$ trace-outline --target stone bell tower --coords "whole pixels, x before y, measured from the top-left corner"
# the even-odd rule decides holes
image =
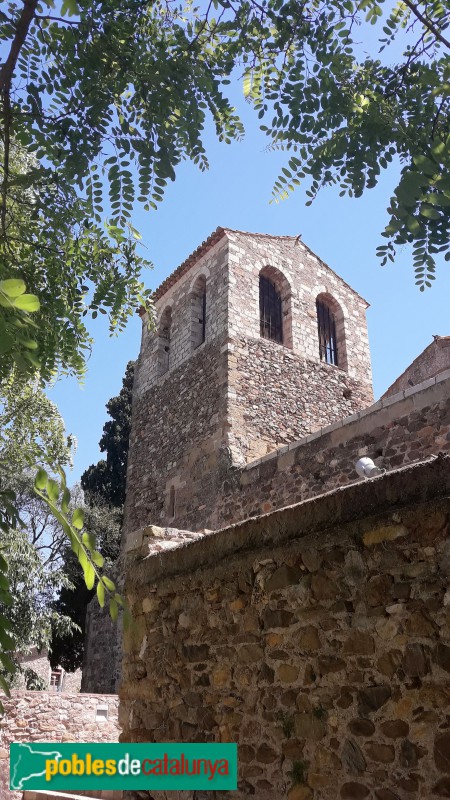
[[[193,530],[222,527],[227,516],[221,500],[225,483],[236,479],[246,464],[352,413],[372,403],[371,367],[366,321],[367,302],[306,247],[298,238],[247,233],[219,228],[167,278],[155,293],[156,331],[149,331],[144,315],[141,350],[136,369],[128,470],[125,528],[128,535],[149,523]]]

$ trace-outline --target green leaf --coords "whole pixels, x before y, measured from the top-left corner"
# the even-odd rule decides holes
[[[12,622],[2,614],[0,612],[0,630],[2,629],[6,629],[10,630],[12,627]]]
[[[62,498],[61,501],[61,510],[63,514],[67,514],[69,510],[70,498],[71,497],[69,489],[65,488],[63,492]]]
[[[413,161],[415,165],[424,173],[429,176],[432,176],[439,171],[438,164],[427,157],[423,155],[417,155],[419,156],[414,156]]]
[[[83,528],[84,524],[84,512],[82,509],[78,508],[73,512],[72,520],[72,524],[75,529],[80,530]]]
[[[4,677],[0,674],[0,686],[9,699],[10,695],[11,697],[10,689],[8,684]]]
[[[94,551],[91,555],[91,558],[94,564],[99,567],[103,567],[104,563],[104,557],[98,551]]]
[[[24,281],[20,279],[9,279],[0,281],[0,290],[4,292],[9,298],[16,298],[19,296],[24,294],[26,290],[26,286]]]
[[[110,615],[113,621],[116,621],[118,617],[118,605],[114,598],[111,598],[110,601],[109,605]]]
[[[13,674],[16,670],[16,666],[9,655],[5,653],[0,651],[0,659],[3,663],[4,668],[10,673]]]
[[[64,16],[67,14],[69,16],[74,16],[79,14],[79,8],[78,4],[76,0],[63,0],[61,8],[61,15]]]
[[[11,335],[6,332],[2,332],[0,335],[0,354],[3,354],[9,352],[13,349],[14,345],[14,339]]]
[[[440,219],[441,215],[439,211],[431,205],[425,205],[423,204],[420,209],[420,214],[426,218],[431,219]]]
[[[47,493],[51,501],[55,502],[58,500],[60,489],[59,484],[54,480],[50,478],[47,484]]]
[[[0,644],[4,650],[10,651],[14,650],[15,646],[15,642],[13,637],[12,637],[4,631],[0,629]]]
[[[88,561],[84,570],[84,574],[85,582],[86,586],[89,590],[93,588],[95,581],[95,571],[93,565]]]
[[[42,468],[40,468],[37,473],[35,479],[34,484],[35,488],[39,490],[43,490],[46,488],[48,481],[48,476],[46,471]]]
[[[421,226],[417,219],[411,216],[407,216],[406,222],[407,226],[411,233],[416,234],[420,232],[421,228]]]
[[[105,595],[104,586],[101,580],[100,580],[97,585],[97,596],[100,607],[103,608],[105,603]]]
[[[116,587],[115,586],[114,582],[107,577],[108,576],[102,576],[102,579],[105,586],[109,591],[114,592]]]
[[[15,308],[31,313],[39,310],[40,306],[39,300],[36,295],[28,294],[23,294],[13,299],[13,304]]]

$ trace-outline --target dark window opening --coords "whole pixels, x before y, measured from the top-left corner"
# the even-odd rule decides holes
[[[167,309],[162,317],[159,332],[159,354],[158,352],[159,368],[158,372],[160,376],[164,374],[169,370],[170,364],[171,331],[171,309]]]
[[[259,293],[260,301],[260,334],[263,338],[272,340],[283,344],[282,307],[281,296],[273,283],[262,275],[260,275]]]
[[[206,295],[206,280],[204,276],[200,276],[196,282],[193,291],[191,301],[191,338],[192,348],[195,349],[205,342],[206,338],[206,308],[207,304]]]
[[[316,302],[318,327],[319,345],[320,360],[332,365],[338,366],[338,358],[335,317],[326,303],[318,300]]]
[[[204,289],[202,297],[202,317],[200,321],[201,322],[202,340],[202,344],[205,340],[206,328],[206,287],[204,287]]]

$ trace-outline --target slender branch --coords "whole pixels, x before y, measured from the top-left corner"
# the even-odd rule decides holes
[[[8,190],[9,174],[10,144],[11,110],[10,96],[9,91],[2,93],[2,106],[4,130],[3,145],[3,178],[1,188],[1,199],[0,216],[1,236],[6,237],[7,196]]]
[[[450,43],[441,33],[439,29],[435,26],[431,20],[420,12],[415,3],[412,2],[412,0],[402,0],[405,4],[412,12],[433,35],[446,47],[450,50]]]
[[[29,28],[34,17],[35,17],[38,0],[24,0],[24,6],[16,26],[15,33],[8,56],[1,68],[0,73],[0,93],[10,92],[11,84],[15,68],[20,52],[28,33]]]
[[[14,37],[10,47],[10,51],[0,71],[0,94],[2,106],[3,126],[3,178],[0,191],[1,195],[0,222],[1,235],[5,237],[6,233],[7,199],[9,177],[10,135],[12,118],[11,101],[11,87],[13,75],[20,52],[23,46],[36,10],[38,0],[24,0],[24,5],[16,26]]]
[[[81,24],[81,20],[69,20],[65,18],[54,16],[48,16],[36,15],[35,18],[36,20],[47,21],[53,21],[60,22],[67,25],[78,26]]]

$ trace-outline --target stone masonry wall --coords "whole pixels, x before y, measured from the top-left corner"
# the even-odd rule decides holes
[[[335,492],[207,536],[192,544],[148,559],[145,545],[132,552],[127,568],[126,591],[137,625],[125,636],[125,659],[120,708],[123,741],[238,741],[239,791],[220,794],[225,798],[271,800],[401,800],[450,796],[450,645],[450,547],[449,530],[450,458],[442,457]],[[129,792],[126,797],[164,799],[171,793]],[[208,800],[210,793],[195,792],[195,800]]]
[[[223,489],[218,498],[218,515],[222,525],[235,523],[245,518],[268,512],[359,480],[354,464],[362,456],[369,456],[383,469],[389,470],[450,449],[450,369],[424,383],[376,403],[372,406],[287,445],[249,464],[242,469],[229,471],[223,483]],[[289,401],[293,404],[302,401],[300,397]],[[268,408],[268,421],[271,412]]]
[[[34,671],[45,683],[45,689],[50,689],[51,669],[48,652],[45,650],[39,653],[34,649],[32,653],[19,657],[20,666],[23,670],[30,669]],[[81,669],[71,673],[62,670],[63,677],[62,682],[62,689],[60,686],[59,691],[75,693],[80,691],[81,681]],[[25,676],[21,673],[17,673],[15,679],[15,688],[20,689],[25,689]]]
[[[439,337],[428,346],[407,368],[386,391],[382,397],[388,397],[400,391],[405,390],[445,371],[450,369],[450,337]]]
[[[19,657],[21,667],[25,670],[28,668],[33,670],[39,678],[41,678],[45,683],[45,688],[48,689],[50,683],[51,669],[48,656],[48,652],[44,651],[39,654],[35,649],[32,653]],[[25,680],[23,674],[16,674],[16,688],[25,689]]]
[[[373,399],[372,388],[351,377],[343,370],[316,360],[307,359],[287,348],[280,347],[277,343],[260,338],[241,338],[230,343],[228,363],[229,399],[228,417],[230,421],[229,440],[235,450],[234,463],[247,463],[263,456],[280,446],[288,444],[325,426],[365,408]]]
[[[98,693],[106,693],[117,694],[121,676],[122,642],[121,615],[116,623],[110,617],[107,610],[100,607],[95,596],[88,605],[86,619],[85,647],[82,672],[81,687],[81,692]]]
[[[183,528],[185,515],[199,513],[195,529],[204,527],[203,521],[211,512],[211,500],[217,496],[216,487],[221,461],[228,462],[228,454],[223,448],[227,375],[226,358],[220,339],[207,343],[192,354],[191,358],[166,375],[162,383],[134,398],[133,405],[127,480],[127,494],[124,529],[129,533],[146,524],[169,523]],[[171,487],[174,491],[174,509],[171,508]]]
[[[1,697],[5,712],[0,717],[0,800],[21,800],[22,793],[9,791],[9,746],[11,742],[110,742],[118,741],[119,732],[118,721],[118,697],[109,695],[75,694],[14,690],[9,698]]]

